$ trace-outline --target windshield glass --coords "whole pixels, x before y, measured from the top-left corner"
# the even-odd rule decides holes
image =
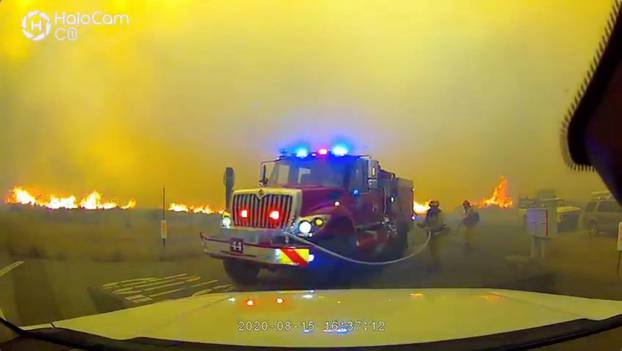
[[[313,348],[359,337],[362,343],[393,344],[394,333],[422,341],[466,338],[565,322],[573,318],[611,317],[577,309],[584,304],[558,297],[604,299],[622,301],[622,283],[618,271],[622,249],[622,211],[596,172],[573,172],[560,151],[560,133],[598,62],[620,2],[608,0],[411,1],[301,0],[148,0],[36,1],[0,0],[0,317],[22,327],[92,316],[109,318],[83,325],[85,333],[105,333],[104,325],[116,330],[107,336],[119,340],[144,336],[172,340],[270,346],[296,335]],[[268,320],[305,322],[294,334],[239,333],[236,323]],[[386,322],[383,338],[324,322],[356,315],[358,320]],[[556,312],[506,310],[511,301]],[[270,163],[259,183],[258,168],[283,154],[283,159]],[[524,316],[524,324],[514,324],[514,315]]]
[[[334,187],[343,187],[349,174],[349,162],[345,162],[341,160],[334,159],[330,160],[317,158],[306,160],[282,160],[276,161],[272,168],[267,186],[295,186],[314,185]]]

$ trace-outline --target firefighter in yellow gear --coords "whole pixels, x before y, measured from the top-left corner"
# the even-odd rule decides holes
[[[462,223],[460,223],[464,226],[465,244],[465,248],[468,252],[474,248],[475,238],[477,234],[477,225],[479,222],[479,213],[476,211],[468,200],[464,200],[463,204],[463,210]]]
[[[429,208],[426,214],[425,220],[422,224],[421,227],[425,229],[429,235],[431,235],[429,243],[430,254],[432,259],[432,264],[430,268],[435,269],[440,268],[440,253],[442,250],[444,240],[443,236],[448,230],[448,228],[444,222],[444,215],[441,210],[439,201],[434,200],[429,202]]]

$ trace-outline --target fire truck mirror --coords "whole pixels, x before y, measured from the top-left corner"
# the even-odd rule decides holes
[[[267,176],[267,167],[264,163],[261,168],[260,180],[259,181],[260,185],[264,186],[266,185],[268,181]]]
[[[232,167],[227,167],[225,170],[223,177],[223,181],[225,186],[225,204],[227,209],[229,209],[235,181],[235,176],[234,171]]]
[[[227,187],[233,187],[234,185],[235,178],[234,173],[234,171],[232,167],[227,167],[225,170],[225,171],[223,179],[224,185]]]
[[[379,165],[378,161],[374,160],[369,160],[368,163],[368,173],[367,171],[368,185],[369,189],[377,189],[378,187],[378,181]]]

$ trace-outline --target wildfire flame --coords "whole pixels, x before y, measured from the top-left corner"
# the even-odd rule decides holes
[[[184,205],[185,204],[171,203],[168,209],[170,210],[168,211],[181,212],[188,212],[188,206]]]
[[[512,199],[508,193],[508,182],[507,178],[501,176],[498,184],[495,188],[491,197],[487,199],[482,199],[481,201],[477,202],[477,206],[481,208],[484,207],[490,207],[495,206],[501,208],[508,208],[512,207],[513,203]]]
[[[10,204],[18,204],[45,207],[51,209],[73,209],[80,208],[90,210],[119,208],[124,209],[134,208],[136,205],[136,201],[132,199],[126,204],[121,206],[115,202],[109,201],[103,202],[101,194],[95,190],[79,201],[76,196],[72,195],[65,197],[59,197],[52,194],[48,196],[48,201],[44,200],[40,197],[34,196],[22,187],[16,186],[10,192],[8,197],[6,198],[5,203]]]
[[[96,192],[92,192],[85,198],[80,201],[80,207],[86,209],[90,210],[101,209],[109,209],[114,208],[119,206],[115,202],[101,202],[102,197],[100,193]]]
[[[179,212],[184,212],[199,213],[210,214],[215,212],[208,206],[210,205],[198,206],[191,206],[179,203],[171,203],[169,206],[168,210],[170,211]]]
[[[415,214],[426,214],[430,207],[429,204],[430,201],[425,202],[425,204],[421,204],[415,201],[414,200],[413,206],[413,210]]]
[[[128,209],[135,208],[136,206],[136,200],[132,199],[130,199],[126,205],[122,206],[121,205],[121,209]]]

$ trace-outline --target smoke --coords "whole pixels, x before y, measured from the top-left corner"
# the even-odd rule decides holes
[[[8,189],[17,183],[54,191],[81,193],[96,189],[112,196],[135,197],[140,206],[158,206],[161,186],[166,185],[170,200],[212,204],[216,209],[223,206],[222,174],[226,165],[235,167],[237,186],[256,186],[259,161],[273,156],[281,145],[304,139],[318,146],[340,136],[348,137],[357,151],[374,155],[385,167],[415,181],[417,199],[435,198],[451,203],[488,196],[501,174],[507,177],[514,195],[554,187],[568,197],[582,198],[604,187],[596,175],[571,173],[562,162],[558,137],[562,117],[588,68],[606,22],[611,2],[528,1],[499,3],[494,1],[458,2],[419,1],[369,2],[345,1],[235,1],[208,2],[196,0],[181,5],[174,1],[88,2],[71,1],[58,3],[3,1],[0,5],[0,189]],[[45,11],[95,11],[130,14],[131,25],[123,27],[81,27],[77,42],[61,42],[50,38],[32,43],[21,34],[21,17],[33,8]]]

